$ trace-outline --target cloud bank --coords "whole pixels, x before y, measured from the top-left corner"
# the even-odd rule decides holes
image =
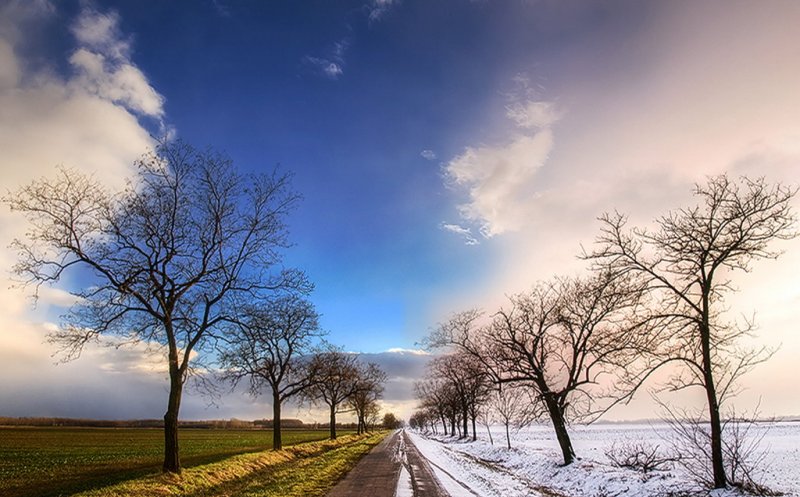
[[[69,58],[69,73],[58,74],[57,63],[41,68],[21,54],[30,54],[24,34],[55,23],[56,5],[44,1],[28,2],[9,2],[0,7],[0,150],[0,173],[3,185],[11,191],[39,177],[52,175],[57,164],[77,168],[112,186],[120,186],[131,171],[133,161],[154,144],[149,133],[163,130],[164,100],[130,58],[130,43],[119,31],[119,19],[114,12],[99,12],[87,4],[70,26],[75,46]],[[0,318],[0,360],[5,378],[0,389],[2,415],[93,416],[93,411],[112,417],[157,416],[165,407],[166,385],[160,372],[152,366],[151,352],[141,348],[126,349],[88,348],[80,361],[55,367],[55,349],[43,342],[73,298],[63,290],[43,288],[36,308],[31,307],[30,291],[15,285],[8,273],[17,256],[7,247],[13,239],[22,236],[26,230],[25,221],[4,207],[0,212],[0,267],[6,268],[0,276],[0,294],[5,306]]]

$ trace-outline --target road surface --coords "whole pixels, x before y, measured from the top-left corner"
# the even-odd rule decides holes
[[[365,456],[347,476],[328,493],[328,497],[359,497],[363,496],[382,497],[449,497],[448,493],[443,490],[426,460],[419,452],[402,429],[390,435]]]

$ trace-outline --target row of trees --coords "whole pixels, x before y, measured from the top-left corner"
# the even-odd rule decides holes
[[[581,257],[591,265],[588,276],[560,277],[534,285],[532,291],[510,296],[507,304],[489,315],[473,309],[453,315],[430,335],[430,346],[448,349],[449,353],[433,361],[431,379],[417,386],[422,408],[412,419],[418,426],[430,426],[435,419],[454,434],[456,418],[463,423],[462,437],[467,435],[467,419],[471,420],[475,437],[475,420],[493,394],[521,388],[532,400],[527,408],[515,407],[509,419],[516,418],[520,424],[531,416],[545,416],[551,422],[566,465],[575,459],[568,428],[569,421],[592,421],[618,403],[628,401],[650,376],[668,365],[669,380],[664,388],[673,391],[696,387],[705,391],[708,441],[709,484],[718,489],[730,483],[725,468],[721,405],[736,392],[736,379],[770,356],[770,350],[746,348],[739,339],[753,333],[753,322],[739,323],[725,319],[724,297],[733,290],[729,276],[735,271],[749,271],[754,260],[777,257],[779,253],[769,248],[772,241],[796,237],[796,218],[790,203],[797,189],[745,178],[735,181],[723,175],[695,187],[697,206],[675,210],[657,219],[652,229],[628,228],[626,217],[618,213],[601,215],[602,228],[593,251],[584,251]]]
[[[472,356],[458,351],[432,359],[428,369],[426,379],[415,383],[415,392],[420,403],[418,410],[414,412],[408,423],[412,428],[439,433],[439,424],[443,434],[468,438],[471,423],[473,441],[477,439],[477,421],[485,426],[491,442],[494,443],[490,426],[498,422],[504,427],[507,448],[511,449],[511,430],[516,431],[540,419],[542,414],[539,403],[532,396],[532,390],[521,384],[502,384],[495,382],[490,374],[481,368]]]
[[[362,364],[355,354],[348,354],[330,347],[321,350],[320,341],[323,334],[319,326],[319,316],[309,301],[292,294],[275,300],[265,307],[249,305],[241,310],[235,327],[218,340],[225,345],[219,348],[223,379],[235,385],[247,380],[249,392],[256,397],[266,390],[271,396],[273,411],[273,450],[282,449],[281,422],[282,405],[291,400],[325,406],[330,411],[330,439],[336,439],[336,415],[343,412],[355,412],[357,419],[358,434],[366,431],[367,427],[375,424],[380,411],[378,402],[381,397],[387,375],[376,363]]]
[[[212,151],[200,151],[182,142],[165,142],[135,162],[135,174],[121,191],[110,191],[90,176],[62,167],[54,178],[39,179],[3,198],[12,210],[22,213],[30,221],[26,237],[13,242],[19,256],[14,270],[24,283],[38,287],[71,277],[68,289],[77,299],[60,330],[49,339],[63,348],[66,360],[79,356],[85,345],[110,334],[114,345],[144,342],[162,345],[166,350],[170,388],[164,420],[165,453],[163,471],[180,472],[178,421],[183,390],[191,374],[223,371],[222,377],[236,383],[246,378],[253,393],[271,392],[276,423],[274,448],[280,448],[280,406],[293,396],[330,407],[331,436],[335,438],[335,415],[348,407],[356,411],[361,429],[373,418],[386,376],[375,364],[361,365],[356,356],[332,349],[311,353],[321,334],[314,307],[305,298],[314,288],[303,271],[282,267],[283,250],[289,247],[286,219],[301,197],[291,189],[289,174],[241,174],[235,170],[230,159]]]

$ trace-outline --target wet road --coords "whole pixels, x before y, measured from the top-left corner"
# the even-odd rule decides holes
[[[328,497],[448,497],[431,470],[430,466],[403,431],[399,430],[391,434],[366,455],[347,476],[328,493]]]

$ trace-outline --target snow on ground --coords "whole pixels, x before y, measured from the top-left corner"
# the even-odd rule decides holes
[[[535,426],[517,433],[512,440],[512,450],[507,450],[500,426],[492,428],[495,445],[491,445],[484,428],[477,442],[461,441],[443,437],[428,437],[410,432],[415,445],[430,461],[441,482],[453,496],[498,496],[509,497],[547,494],[552,491],[570,497],[637,497],[670,495],[697,488],[690,478],[678,464],[667,470],[644,473],[613,466],[605,454],[612,444],[631,440],[665,448],[670,445],[671,431],[666,425],[630,424],[572,426],[571,431],[574,449],[580,459],[568,467],[560,466],[560,451],[549,426]],[[800,422],[780,422],[776,423],[758,423],[751,434],[763,437],[760,447],[765,453],[760,472],[754,475],[756,481],[789,496],[800,497]],[[714,497],[727,497],[737,495],[734,491],[714,492]]]
[[[464,451],[460,445],[445,443],[426,437],[414,432],[408,431],[410,437],[417,448],[429,462],[433,471],[446,491],[453,497],[466,497],[481,496],[502,497],[538,495],[535,488],[530,485],[525,479],[480,460]]]

